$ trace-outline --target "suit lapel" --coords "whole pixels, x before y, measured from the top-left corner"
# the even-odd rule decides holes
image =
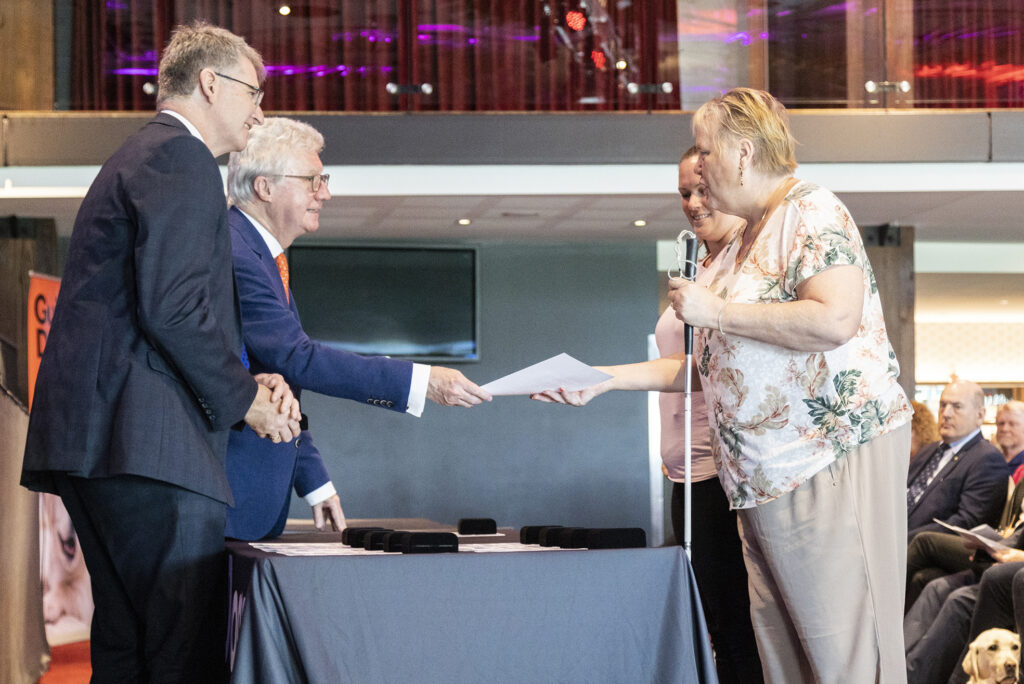
[[[289,302],[289,308],[294,308],[293,297],[286,297],[282,280],[275,261],[271,255],[268,247],[264,239],[244,214],[235,207],[231,207],[233,222],[238,227],[239,233],[245,243],[259,258],[268,278],[276,284],[275,290],[283,302]]]
[[[982,438],[982,434],[979,432],[970,440],[966,443],[954,454],[951,462],[938,473],[932,484],[940,482],[946,478],[950,474],[962,463],[962,457],[966,455]]]
[[[947,477],[951,475],[962,462],[962,456],[966,455],[971,448],[980,440],[982,436],[980,432],[963,445],[952,457],[951,461],[937,473],[930,483],[927,485],[917,503],[923,501],[933,489],[944,481]],[[942,442],[936,444],[932,452],[938,449]]]

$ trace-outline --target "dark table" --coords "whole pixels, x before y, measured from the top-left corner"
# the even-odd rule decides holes
[[[691,570],[680,547],[610,550],[562,550],[414,555],[374,553],[360,556],[282,556],[239,541],[228,544],[232,582],[231,647],[233,682],[473,683],[576,682],[598,683],[683,682],[716,682],[711,650]],[[400,529],[438,529],[437,522],[408,520],[350,520],[351,526],[373,524]],[[310,534],[286,535],[276,541],[340,542],[340,534]]]

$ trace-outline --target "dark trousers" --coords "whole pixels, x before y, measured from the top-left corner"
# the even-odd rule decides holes
[[[983,573],[978,588],[978,596],[970,622],[970,629],[957,662],[962,663],[967,654],[967,646],[984,631],[991,628],[1002,628],[1017,632],[1024,624],[1024,563],[1020,562],[996,563]],[[949,680],[950,684],[961,684],[969,681],[966,673],[958,664]]]
[[[957,659],[967,639],[979,589],[975,574],[969,570],[937,579],[928,584],[918,601],[907,615],[904,621],[907,656],[907,684],[940,684],[950,677],[959,663]]]
[[[763,676],[751,621],[747,577],[737,525],[737,514],[729,509],[727,498],[718,478],[692,483],[692,538],[691,542],[692,564],[716,658],[716,667],[720,684],[763,682]],[[673,529],[678,543],[683,544],[685,492],[684,484],[673,483],[671,509]]]
[[[967,570],[972,570],[979,576],[991,564],[991,560],[986,554],[979,552],[977,561],[970,560],[971,551],[966,548],[961,538],[957,534],[927,531],[914,536],[908,548],[907,567],[907,584],[904,611],[908,613],[928,583],[935,579]]]
[[[95,609],[91,629],[92,683],[171,682],[218,682],[226,680],[225,647],[227,603],[223,503],[167,483],[134,476],[87,479],[57,474],[54,481],[75,527],[91,578]]]

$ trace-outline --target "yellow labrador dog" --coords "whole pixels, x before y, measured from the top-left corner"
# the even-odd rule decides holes
[[[965,672],[970,676],[969,684],[1014,684],[1017,680],[1020,650],[1020,638],[1016,633],[1003,629],[993,628],[983,632],[969,645],[967,654],[962,664]]]

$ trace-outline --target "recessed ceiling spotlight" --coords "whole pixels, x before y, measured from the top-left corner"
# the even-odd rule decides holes
[[[461,218],[457,220],[457,224],[461,226],[467,226],[471,224],[472,220],[468,218]]]
[[[637,219],[633,221],[633,225],[636,227],[641,228],[646,226],[647,224],[646,220],[642,219]]]
[[[286,16],[290,14],[291,10],[290,5],[283,5],[279,7],[278,11],[282,16]]]

